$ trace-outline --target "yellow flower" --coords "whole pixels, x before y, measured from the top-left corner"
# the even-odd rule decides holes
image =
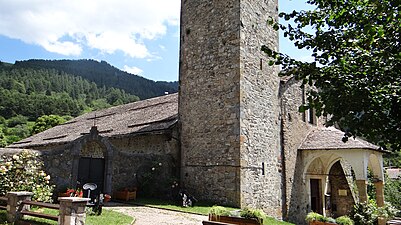
[[[51,180],[50,179],[50,175],[47,175],[44,179],[47,181]]]
[[[15,160],[19,160],[19,156],[18,155],[14,155],[11,157]]]

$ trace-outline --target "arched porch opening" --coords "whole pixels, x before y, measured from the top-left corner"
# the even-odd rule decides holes
[[[343,149],[339,150],[303,150],[305,170],[303,178],[307,189],[309,203],[308,207],[311,211],[322,212],[322,214],[335,217],[347,214],[355,202],[364,202],[368,200],[367,188],[368,180],[368,168],[372,171],[374,184],[376,191],[376,200],[379,206],[384,205],[383,178],[383,166],[382,152],[369,150],[357,149]]]

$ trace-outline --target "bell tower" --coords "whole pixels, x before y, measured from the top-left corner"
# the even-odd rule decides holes
[[[278,10],[277,0],[181,0],[180,69],[179,113],[180,121],[181,159],[181,177],[184,187],[197,198],[233,206],[262,208],[271,215],[280,217],[281,207],[280,139],[278,90],[279,86],[278,67],[268,66],[269,59],[261,50],[261,45],[267,45],[274,49],[278,50],[278,32],[266,24],[269,17],[277,18]]]

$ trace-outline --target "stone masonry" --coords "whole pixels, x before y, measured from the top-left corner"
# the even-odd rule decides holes
[[[268,59],[260,50],[262,45],[266,44],[276,49],[278,44],[278,34],[265,24],[269,15],[277,15],[277,1],[252,1],[248,0],[224,1],[207,0],[189,1],[184,0],[182,5],[179,113],[180,120],[182,179],[184,186],[197,197],[235,206],[262,208],[271,215],[281,216],[281,178],[279,126],[279,112],[278,89],[279,85],[278,68],[268,66]]]

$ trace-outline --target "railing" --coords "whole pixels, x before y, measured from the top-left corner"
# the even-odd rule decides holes
[[[27,215],[36,217],[43,218],[51,220],[58,221],[59,220],[59,216],[52,215],[28,210],[24,209],[20,211],[21,216],[22,215]],[[41,202],[37,202],[28,200],[24,200],[21,204],[23,206],[23,205],[38,206],[38,207],[54,209],[60,210],[60,205],[58,204],[53,204]],[[20,208],[24,208],[25,207],[20,207]]]
[[[1,206],[0,210],[1,209],[7,210],[7,221],[10,223],[15,223],[23,219],[24,214],[25,215],[47,219],[57,221],[59,225],[66,225],[77,224],[84,225],[86,216],[85,209],[87,202],[91,199],[87,198],[69,197],[65,197],[59,198],[60,204],[53,204],[41,202],[31,201],[31,196],[34,194],[30,192],[9,192],[6,197],[0,197],[0,201],[6,202],[8,206]],[[54,209],[58,210],[59,214],[58,216],[32,211],[30,210],[30,206],[35,206],[45,208]]]
[[[0,197],[0,201],[2,201],[6,203],[7,205],[8,199],[7,197]],[[1,205],[0,204],[0,209],[3,210],[7,210],[7,206]]]

